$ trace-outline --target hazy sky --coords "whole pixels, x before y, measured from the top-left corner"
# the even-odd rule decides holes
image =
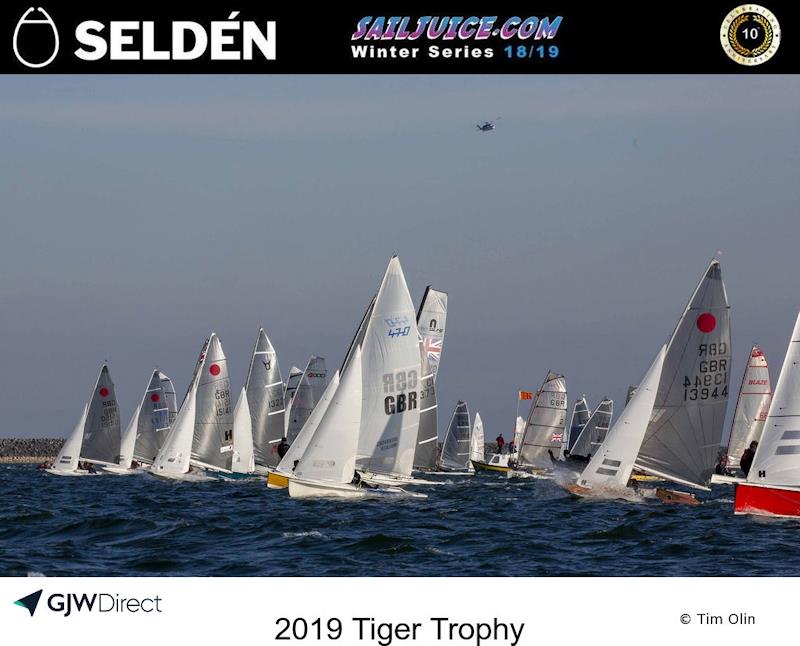
[[[776,378],[800,302],[798,243],[800,204],[800,78],[772,76],[666,77],[356,77],[28,77],[0,80],[0,297],[2,436],[63,436],[73,427],[104,359],[109,359],[125,425],[155,365],[171,375],[183,395],[205,335],[216,330],[226,351],[236,391],[241,386],[258,326],[264,326],[276,347],[284,374],[316,352],[336,369],[392,252],[399,253],[415,302],[429,283],[450,293],[448,328],[439,380],[440,434],[458,398],[482,413],[488,439],[512,430],[517,388],[537,389],[549,368],[567,375],[570,399],[585,392],[592,406],[606,393],[621,407],[628,384],[636,383],[670,332],[712,254],[721,249],[723,274],[732,308],[734,396],[750,344],[762,343]],[[497,131],[479,134],[474,123],[499,116]]]

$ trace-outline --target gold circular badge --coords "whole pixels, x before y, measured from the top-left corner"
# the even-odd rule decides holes
[[[720,38],[723,49],[729,58],[742,65],[752,66],[761,64],[772,58],[779,46],[781,36],[780,25],[774,14],[762,6],[753,4],[737,6],[724,18],[720,32]]]

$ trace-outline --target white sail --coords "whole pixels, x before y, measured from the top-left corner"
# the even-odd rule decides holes
[[[117,402],[114,385],[107,365],[103,365],[89,401],[87,417],[83,434],[83,441],[80,454],[81,459],[99,464],[116,465],[120,455],[121,433]]]
[[[199,368],[196,372],[195,428],[192,447],[192,462],[198,466],[223,471],[230,471],[232,458],[233,422],[233,413],[230,401],[230,383],[226,358],[217,335],[212,333],[207,343],[205,352],[201,353],[198,363]]]
[[[296,366],[291,366],[284,389],[284,407],[287,411],[291,403],[291,400],[303,375],[303,370],[302,370]],[[285,421],[288,425],[288,416]]]
[[[800,315],[798,315],[780,374],[778,378],[766,422],[747,480],[754,483],[800,487]]]
[[[136,408],[132,417],[123,433],[121,444],[119,465],[126,469],[130,469],[132,465],[134,449],[135,447],[141,408],[141,403]]]
[[[167,427],[171,426],[174,422],[177,415],[177,398],[174,385],[170,377],[160,371],[158,373],[164,398],[164,402],[168,410]],[[159,442],[158,449],[162,445],[167,433],[159,431]]]
[[[88,412],[88,402],[84,407],[78,421],[71,433],[63,445],[54,463],[52,469],[60,471],[75,471],[78,466],[85,424]]]
[[[613,413],[613,400],[604,398],[598,405],[580,432],[575,442],[571,451],[571,455],[587,457],[594,455],[606,437],[611,421]]]
[[[299,462],[294,474],[298,479],[329,483],[344,484],[351,482],[355,473],[355,459],[361,423],[362,397],[362,351],[358,347],[354,352],[328,407]]]
[[[264,466],[276,466],[280,459],[277,452],[277,447],[285,431],[285,414],[283,392],[284,388],[276,351],[263,329],[259,329],[245,384],[248,406],[251,415],[252,439],[255,463]]]
[[[447,429],[442,445],[442,449],[440,457],[440,467],[447,470],[457,471],[466,470],[470,465],[470,416],[466,402],[459,401],[456,406]]]
[[[374,307],[377,294],[372,297],[372,298],[362,317],[352,340],[349,346],[343,362],[338,373],[342,374],[350,361],[357,347],[363,345],[365,335]]]
[[[435,469],[438,432],[438,410],[435,386],[442,355],[446,323],[448,297],[446,293],[428,286],[423,296],[417,315],[417,323],[420,336],[420,350],[422,357],[422,375],[419,396],[420,417],[417,442],[413,464],[418,469]]]
[[[521,444],[523,435],[526,427],[525,419],[521,416],[517,416],[515,423],[514,440],[514,444],[517,451],[518,451]]]
[[[282,474],[289,475],[293,473],[295,461],[299,461],[306,449],[329,405],[340,383],[340,372],[338,370],[328,384],[319,402],[314,409],[301,430],[275,469]]]
[[[286,410],[285,436],[290,444],[294,442],[297,436],[324,392],[327,379],[327,371],[324,357],[311,356],[291,398],[291,402]]]
[[[706,489],[718,459],[727,405],[730,369],[730,335],[729,308],[719,262],[713,260],[698,284],[676,327],[668,344],[652,418],[641,447],[636,466],[646,472],[688,486]]]
[[[547,467],[551,465],[551,452],[554,457],[560,452],[563,440],[567,401],[567,393],[565,377],[549,371],[541,389],[537,393],[531,407],[519,448],[519,466]]]
[[[758,346],[753,346],[750,352],[748,362],[744,373],[734,414],[727,452],[727,463],[730,468],[735,469],[739,467],[740,457],[753,441],[759,441],[766,421],[770,406],[772,395],[768,364],[763,352]]]
[[[434,381],[438,373],[443,347],[443,343],[445,334],[448,302],[448,294],[428,286],[425,291],[417,317],[417,324],[423,343],[423,347]]]
[[[233,425],[233,453],[231,470],[235,473],[247,474],[255,472],[255,464],[253,444],[253,432],[251,415],[246,388],[242,388],[240,395],[234,410]]]
[[[571,451],[573,446],[590,417],[590,413],[585,395],[582,396],[574,401],[569,424],[566,428],[567,436],[564,441],[565,448]]]
[[[171,410],[168,399],[171,395],[174,402],[174,389],[169,378],[164,379],[165,375],[154,369],[137,409],[136,416],[135,442],[133,448],[132,458],[149,464],[153,462],[169,431]],[[126,460],[119,463],[130,468],[131,453],[123,451]],[[166,393],[164,387],[169,389]]]
[[[607,435],[605,440],[579,477],[578,482],[580,486],[595,489],[621,489],[627,486],[637,455],[639,451],[651,417],[666,354],[666,345],[662,347],[641,382],[636,392]]]
[[[414,468],[426,470],[435,469],[437,456],[438,424],[438,408],[435,385],[435,376],[431,369],[431,365],[424,349],[423,341],[420,339],[420,350],[423,375],[420,381],[419,400],[420,417],[419,421],[417,441],[413,463]]]
[[[187,473],[190,467],[191,451],[195,427],[196,393],[196,378],[192,384],[182,404],[175,420],[163,445],[157,455],[152,468],[152,472],[159,475],[176,476]]]
[[[470,460],[473,461],[483,462],[485,459],[485,442],[484,431],[482,421],[480,414],[476,411],[470,441]]]
[[[372,473],[398,477],[409,477],[412,471],[419,424],[419,391],[422,369],[414,307],[399,260],[395,255],[390,261],[382,281],[369,322],[362,351],[363,393],[364,398],[358,449],[358,467]]]

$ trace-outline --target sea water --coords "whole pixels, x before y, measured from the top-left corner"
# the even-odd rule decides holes
[[[145,575],[208,576],[288,575],[391,576],[669,575],[800,575],[799,521],[758,519],[733,515],[733,488],[716,486],[711,494],[698,494],[704,504],[698,507],[665,505],[656,500],[633,503],[572,498],[552,481],[536,479],[512,480],[492,474],[464,477],[426,476],[446,483],[412,488],[428,494],[428,499],[339,501],[289,499],[286,490],[267,490],[262,479],[200,483],[163,481],[148,475],[64,478],[48,475],[26,465],[1,465],[0,478],[0,576],[46,575],[137,576]]]

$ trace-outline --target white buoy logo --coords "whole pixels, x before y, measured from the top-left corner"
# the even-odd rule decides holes
[[[42,68],[50,64],[55,58],[59,49],[59,36],[57,28],[49,14],[41,7],[36,8],[30,7],[23,15],[15,27],[13,38],[13,48],[15,55],[20,62],[24,65],[31,68]],[[52,53],[47,59],[42,62],[32,62],[23,57],[19,49],[19,35],[21,27],[27,25],[49,25],[52,31],[55,40]],[[28,17],[33,11],[38,11],[45,18],[30,18]]]

